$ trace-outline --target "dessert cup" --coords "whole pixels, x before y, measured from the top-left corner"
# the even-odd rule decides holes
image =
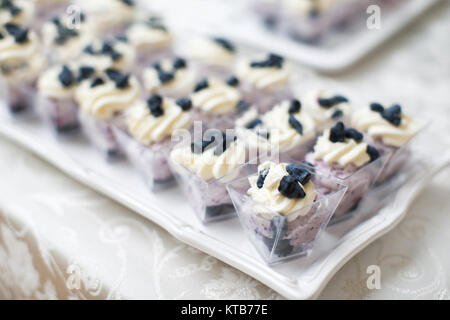
[[[0,85],[2,94],[9,111],[13,116],[17,116],[30,115],[34,113],[35,100],[36,94],[35,84],[29,83],[18,83],[14,81],[10,81],[4,80]]]
[[[76,102],[71,98],[65,98],[61,99],[53,98],[46,97],[39,95],[37,102],[37,107],[38,111],[45,120],[48,121],[58,134],[62,134],[74,131],[79,128],[78,110],[78,106]]]
[[[288,163],[303,167],[311,176],[311,182],[315,185],[325,182],[330,187],[326,189],[315,187],[315,197],[313,202],[286,214],[281,214],[271,208],[261,205],[255,206],[251,197],[247,192],[250,187],[249,178],[258,174],[258,170],[254,164],[246,164],[241,168],[239,177],[227,184],[227,188],[234,205],[240,221],[249,239],[265,262],[273,264],[303,256],[310,253],[322,230],[326,227],[336,208],[345,194],[347,188],[340,180],[304,165],[302,162],[288,161]]]
[[[234,141],[236,156],[231,158],[232,163],[228,164],[220,159],[221,165],[226,166],[230,165],[224,174],[219,174],[220,176],[205,179],[199,174],[189,169],[174,158],[172,153],[169,162],[173,173],[176,179],[187,199],[190,205],[194,210],[200,221],[204,223],[209,223],[230,218],[236,215],[232,202],[226,189],[226,183],[232,180],[238,174],[240,166],[245,163],[245,147]],[[208,170],[209,165],[205,161],[204,166],[200,162],[200,172],[203,173]],[[185,154],[190,152],[183,149],[179,149]],[[173,152],[178,152],[175,148]],[[209,149],[212,151],[215,147]]]

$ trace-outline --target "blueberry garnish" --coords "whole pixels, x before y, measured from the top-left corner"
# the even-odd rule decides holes
[[[117,88],[123,89],[129,86],[129,75],[122,74],[120,71],[110,68],[105,71],[110,80],[111,80],[116,83],[115,84]]]
[[[329,98],[319,98],[318,101],[319,105],[324,108],[330,108],[336,105],[342,103],[350,101],[345,97],[341,95],[336,95],[336,96]]]
[[[3,39],[4,37],[4,36],[0,31],[0,39]]]
[[[221,46],[226,50],[232,52],[236,51],[235,50],[235,48],[233,44],[232,44],[227,40],[223,38],[215,38],[212,40]]]
[[[191,99],[187,98],[181,98],[177,100],[176,103],[183,111],[187,111],[191,109],[192,107],[192,103]]]
[[[310,172],[303,167],[302,166],[293,164],[290,164],[286,166],[286,171],[302,185],[303,185],[307,184],[310,180],[312,176]]]
[[[288,121],[290,126],[294,129],[301,135],[303,135],[303,127],[301,123],[297,120],[295,116],[291,114]]]
[[[247,101],[243,100],[240,100],[237,105],[237,111],[238,113],[242,113],[248,110],[250,106],[250,105]]]
[[[174,78],[175,77],[173,73],[167,72],[160,69],[158,70],[157,68],[158,76],[158,77],[161,83],[167,83],[173,80]]]
[[[105,81],[101,78],[99,77],[95,79],[94,78],[93,82],[92,82],[90,87],[93,88],[97,86],[105,84]]]
[[[63,45],[68,39],[72,37],[76,37],[80,34],[74,29],[71,29],[66,26],[62,24],[58,18],[54,18],[52,21],[55,25],[57,29],[57,35],[55,39],[54,40],[55,43],[59,45]]]
[[[146,23],[148,27],[152,28],[153,29],[158,29],[163,31],[167,31],[167,27],[165,26],[161,17],[153,16],[148,19]]]
[[[396,104],[384,110],[383,114],[382,112],[382,117],[392,124],[396,126],[399,126],[401,123],[401,117],[402,109],[400,105]]]
[[[187,66],[186,60],[182,58],[179,58],[179,57],[175,59],[173,63],[173,68],[175,69],[179,69],[186,68]]]
[[[79,82],[80,82],[91,77],[95,72],[95,70],[93,67],[85,66],[81,66],[78,71],[79,73],[77,80]]]
[[[102,47],[101,52],[101,54],[108,55],[110,56],[113,61],[115,61],[119,60],[122,56],[122,54],[116,51],[111,43],[107,42],[105,42]]]
[[[209,87],[209,84],[207,79],[202,79],[204,80],[199,81],[196,85],[194,89],[194,92],[197,92]]]
[[[278,189],[278,191],[286,197],[291,199],[295,199],[304,198],[306,195],[303,189],[299,183],[297,179],[291,176],[284,176],[280,182]]]
[[[300,112],[301,108],[301,102],[297,99],[293,99],[290,104],[288,112],[291,114]]]
[[[341,122],[339,122],[330,129],[330,133],[329,140],[334,143],[339,142],[344,142],[345,140],[345,127],[343,123]]]
[[[270,168],[266,168],[262,170],[259,173],[257,181],[257,186],[260,190],[263,187],[264,183],[265,180],[269,172]]]
[[[380,113],[380,114],[384,112],[384,108],[380,103],[374,102],[370,104],[370,107],[372,111]]]
[[[28,42],[28,29],[23,29],[16,25],[11,23],[6,23],[5,26],[6,31],[12,36],[14,37],[16,43],[25,43],[27,40]]]
[[[147,105],[149,109],[151,114],[155,117],[158,117],[163,115],[164,113],[164,111],[162,107],[163,99],[162,97],[158,95],[154,95],[147,100]]]
[[[379,151],[374,147],[370,145],[368,145],[366,151],[370,158],[370,162],[372,162],[379,158],[380,156]]]
[[[133,7],[135,4],[133,0],[121,0],[123,3],[131,7]]]
[[[355,140],[357,142],[361,142],[363,139],[363,134],[355,129],[351,128],[345,128],[345,137],[348,138]]]
[[[121,42],[126,42],[124,43],[128,42],[128,40],[127,36],[123,35],[119,35],[115,37],[116,39],[117,40]]]
[[[200,140],[192,143],[191,146],[191,152],[195,154],[199,154],[202,153],[210,147],[211,147],[215,144],[213,144],[215,141],[215,137],[213,136],[209,139],[211,140]]]
[[[258,126],[263,124],[262,120],[260,118],[256,118],[258,119],[255,119],[246,124],[245,128],[246,127],[248,129],[253,129]]]
[[[239,79],[237,77],[233,76],[229,78],[226,82],[229,86],[231,86],[235,87],[239,85]]]
[[[10,0],[3,0],[0,5],[0,9],[4,9],[9,11],[12,17],[13,16],[17,16],[22,10],[22,9],[18,7]]]
[[[59,73],[58,78],[63,87],[69,87],[73,84],[74,80],[74,76],[72,71],[65,65],[64,65],[61,72]]]
[[[260,61],[255,61],[250,63],[251,68],[267,68],[271,67],[282,68],[284,60],[282,56],[275,54],[270,53],[266,60]]]
[[[336,119],[340,118],[344,115],[342,110],[338,109],[334,111],[331,117],[332,119]]]

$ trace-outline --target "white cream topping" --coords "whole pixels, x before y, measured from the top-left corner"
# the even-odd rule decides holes
[[[40,44],[37,35],[33,31],[29,31],[27,41],[23,43],[17,43],[13,37],[3,28],[2,29],[3,39],[0,39],[0,65],[1,75],[11,81],[29,81],[35,79],[39,73],[45,66],[45,61],[40,52]]]
[[[301,134],[289,124],[289,117],[292,115],[288,113],[291,101],[286,100],[275,106],[272,110],[265,113],[261,118],[266,128],[270,129],[270,143],[279,145],[280,150],[285,151],[291,150],[296,147],[313,138],[316,134],[314,121],[308,113],[304,111],[292,114],[301,124],[303,129],[303,134]]]
[[[78,60],[80,64],[92,66],[96,69],[101,70],[111,68],[122,70],[129,70],[134,64],[136,56],[136,52],[134,48],[129,43],[117,40],[106,42],[111,44],[113,48],[117,53],[121,54],[121,57],[115,60],[111,56],[107,54],[97,53],[101,51],[104,42],[97,40],[90,43],[93,49],[96,54],[91,54],[84,51]]]
[[[306,15],[313,11],[316,11],[320,13],[327,12],[333,9],[334,6],[350,2],[354,2],[357,0],[282,0],[282,3],[285,8],[285,10],[291,14]]]
[[[140,101],[136,103],[131,107],[125,111],[126,122],[129,132],[136,140],[145,145],[151,145],[152,143],[159,142],[170,137],[173,132],[178,129],[187,129],[193,124],[189,112],[185,112],[176,104],[174,100],[168,98],[164,98],[162,108],[164,110],[164,114],[158,117],[152,115],[145,101]]]
[[[158,28],[154,28],[149,26],[144,23],[134,23],[127,31],[127,37],[132,45],[139,50],[144,49],[158,49],[163,48],[169,46],[172,42],[172,36],[169,31]]]
[[[84,13],[85,11],[92,21],[93,27],[93,31],[98,34],[98,33],[112,28],[124,26],[132,21],[135,15],[136,5],[131,6],[120,0],[81,0],[81,7]]]
[[[71,16],[63,15],[60,20],[61,25],[69,28],[73,28],[78,34],[74,36],[67,37],[63,43],[57,43],[58,33],[58,27],[54,22],[50,21],[46,22],[42,27],[42,39],[50,55],[60,62],[69,62],[79,56],[85,46],[89,44],[92,39],[92,36],[89,23],[83,22],[76,28],[70,20]]]
[[[145,89],[152,93],[159,93],[163,95],[182,97],[189,96],[196,84],[196,72],[187,66],[183,68],[175,69],[173,67],[173,61],[169,59],[165,59],[160,63],[162,70],[173,73],[174,77],[172,80],[164,83],[160,81],[158,71],[153,67],[145,69],[143,73],[143,82]]]
[[[356,128],[365,132],[375,139],[379,139],[386,145],[399,148],[409,141],[418,131],[419,128],[413,119],[404,113],[401,114],[401,121],[399,126],[394,125],[382,117],[380,113],[373,111],[369,108],[362,108],[354,113],[352,120],[352,125]]]
[[[104,84],[93,87],[91,87],[92,79],[84,80],[79,86],[75,92],[75,97],[80,106],[82,112],[84,112],[92,116],[103,119],[110,119],[117,113],[126,109],[138,101],[141,92],[139,84],[136,78],[132,77],[129,78],[129,84],[125,89],[117,88],[115,83],[109,79],[105,74],[102,78],[105,82]]]
[[[68,65],[68,67],[73,73],[74,80],[72,84],[68,87],[63,86],[63,85],[59,79],[59,76],[63,69],[63,66],[59,65],[51,68],[42,73],[38,80],[38,84],[37,84],[39,92],[42,95],[49,98],[66,99],[70,99],[73,97],[74,91],[76,87],[76,74],[74,71],[75,69]]]
[[[336,142],[334,143],[329,139],[330,135],[330,129],[324,131],[323,135],[319,137],[314,148],[314,158],[317,160],[322,160],[328,165],[336,163],[342,166],[346,166],[350,164],[353,164],[360,167],[367,163],[371,160],[367,152],[368,145],[364,142],[357,142],[353,139],[345,139],[345,142]]]
[[[305,95],[302,101],[304,107],[317,123],[322,123],[327,120],[332,119],[333,114],[339,110],[342,111],[342,116],[349,116],[352,110],[349,102],[344,102],[338,103],[328,108],[324,107],[319,104],[319,99],[324,98],[328,99],[336,96],[337,94],[327,90],[313,90]]]
[[[252,62],[247,60],[243,60],[238,63],[237,68],[237,74],[239,78],[249,83],[258,89],[263,90],[275,90],[281,87],[288,85],[290,78],[291,73],[288,66],[286,62],[284,62],[281,68],[275,67],[252,67],[251,64]]]
[[[7,23],[13,23],[19,25],[25,26],[29,26],[32,22],[34,17],[35,11],[35,6],[33,2],[28,0],[16,0],[12,1],[15,8],[20,9],[20,12],[16,14],[12,14],[10,10],[6,8],[0,10],[0,25],[3,25]]]
[[[302,186],[298,181],[299,186],[305,191],[305,198],[289,198],[283,195],[278,189],[282,179],[290,174],[286,170],[287,163],[282,163],[278,164],[268,161],[261,164],[258,168],[258,173],[264,170],[269,170],[263,184],[262,188],[257,187],[258,174],[248,177],[250,187],[247,192],[252,201],[252,206],[255,213],[265,218],[269,219],[277,214],[288,215],[311,205],[315,200],[316,194],[313,182],[311,181]],[[295,219],[299,215],[304,215],[308,214],[310,210],[305,210],[297,212],[299,214],[288,218]]]
[[[192,59],[197,60],[205,64],[209,65],[222,67],[226,68],[231,66],[234,60],[235,56],[234,52],[228,50],[212,39],[206,38],[195,38],[188,44],[187,55]]]
[[[236,110],[237,105],[241,98],[241,94],[238,88],[229,85],[223,81],[218,79],[208,79],[208,87],[197,92],[193,92],[191,96],[192,102],[194,107],[198,108],[207,113],[212,113],[218,115],[222,115],[231,113]]]
[[[231,173],[234,171],[238,173],[236,169],[245,163],[246,153],[244,144],[237,140],[231,143],[229,147],[219,156],[214,155],[215,146],[214,146],[206,150],[202,153],[197,154],[191,153],[191,146],[174,149],[171,153],[171,159],[184,167],[188,170],[196,174],[204,180],[207,181],[214,179],[221,179],[222,183],[228,181],[235,177],[235,175]]]

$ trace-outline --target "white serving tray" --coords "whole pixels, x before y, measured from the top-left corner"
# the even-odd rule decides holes
[[[396,226],[403,218],[410,203],[432,177],[450,163],[450,154],[444,155],[437,159],[427,159],[426,143],[414,142],[413,147],[413,155],[409,162],[389,185],[372,190],[360,205],[357,216],[342,223],[328,228],[322,235],[310,256],[272,267],[266,265],[246,238],[237,218],[205,226],[200,223],[180,193],[178,188],[155,194],[148,191],[141,178],[127,162],[107,163],[99,153],[89,145],[81,135],[75,137],[62,139],[56,137],[46,125],[37,119],[12,119],[5,113],[6,107],[0,102],[0,133],[38,155],[77,180],[113,199],[161,226],[179,240],[211,255],[257,279],[287,298],[296,299],[311,299],[317,297],[332,276],[353,256],[372,242]],[[426,138],[426,132],[421,137]]]
[[[148,6],[165,15],[170,24],[184,30],[194,30],[198,32],[224,36],[241,44],[268,51],[273,51],[320,71],[329,72],[337,72],[351,66],[415,20],[419,16],[441,0],[405,0],[391,10],[381,11],[381,28],[377,30],[366,29],[353,33],[344,35],[340,44],[331,48],[311,45],[293,41],[286,37],[267,31],[261,25],[260,21],[249,13],[247,1],[235,0],[211,0],[205,1],[201,0],[179,1],[155,0]]]

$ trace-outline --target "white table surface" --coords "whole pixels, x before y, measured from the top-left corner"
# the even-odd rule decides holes
[[[172,299],[176,298],[277,299],[282,297],[255,280],[219,261],[181,243],[157,226],[111,200],[102,196],[73,180],[28,152],[0,137],[0,298],[119,299]],[[418,299],[450,299],[450,293],[450,197],[450,169],[434,179],[412,204],[407,217],[396,229],[372,244],[348,262],[327,285],[320,297],[326,299]],[[436,119],[430,129],[436,138],[431,141],[439,157],[439,150],[450,147],[450,42],[448,35],[450,28],[450,4],[446,1],[422,17],[406,30],[349,71],[332,78],[361,92],[379,92],[383,100],[393,101],[399,99],[406,106],[412,100]],[[378,265],[381,269],[381,290],[369,290],[366,285],[367,275],[366,270],[369,265]],[[78,273],[82,275],[79,290],[76,282]]]

